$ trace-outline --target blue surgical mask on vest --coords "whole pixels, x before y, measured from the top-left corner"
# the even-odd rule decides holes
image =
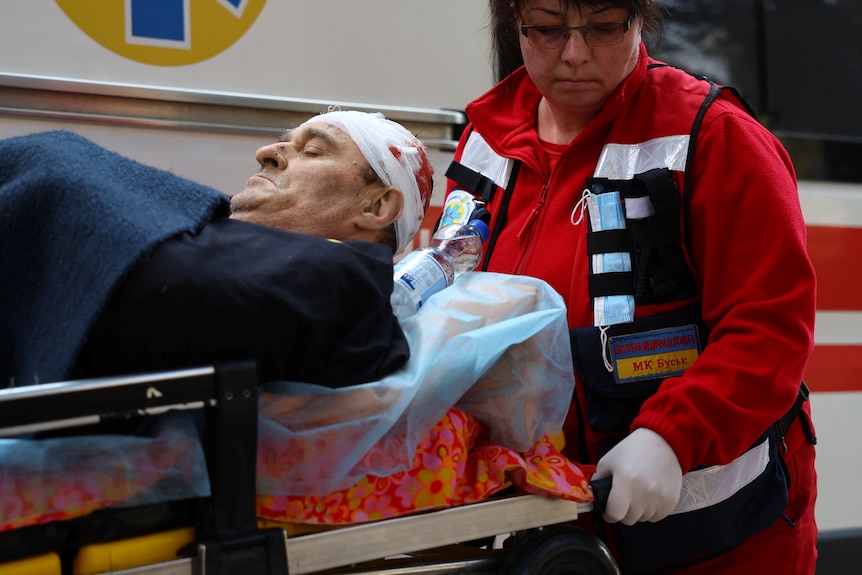
[[[614,229],[625,229],[625,211],[618,191],[596,194],[591,194],[585,198],[593,232]],[[600,327],[632,322],[634,318],[635,303],[633,294],[605,296],[593,298],[594,325]],[[598,253],[591,256],[592,273],[596,274],[614,272],[631,272],[631,257],[628,252]]]

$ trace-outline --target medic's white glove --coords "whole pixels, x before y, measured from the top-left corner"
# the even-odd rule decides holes
[[[642,521],[656,522],[668,516],[678,502],[682,485],[682,472],[676,455],[668,444],[660,435],[646,428],[638,428],[609,451],[598,463],[594,479],[612,477],[612,484],[603,518],[610,523],[621,522],[627,526]]]

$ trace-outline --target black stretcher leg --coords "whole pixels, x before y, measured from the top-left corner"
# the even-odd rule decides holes
[[[254,363],[219,364],[216,368],[216,405],[208,410],[205,434],[207,459],[210,473],[212,496],[203,511],[197,527],[201,575],[288,575],[285,534],[281,529],[261,530],[257,528],[255,488],[258,413],[257,378]]]

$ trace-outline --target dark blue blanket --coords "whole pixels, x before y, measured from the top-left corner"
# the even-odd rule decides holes
[[[227,197],[215,190],[115,154],[78,135],[62,130],[0,140],[0,387],[61,380],[66,377],[85,336],[114,287],[136,261],[163,240],[184,231],[196,231],[216,215],[226,215],[230,209]]]

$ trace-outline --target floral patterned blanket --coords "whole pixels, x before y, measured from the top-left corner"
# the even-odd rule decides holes
[[[367,475],[352,486],[323,496],[258,496],[258,513],[261,518],[283,522],[317,525],[345,525],[389,518],[483,501],[511,486],[521,492],[560,497],[579,502],[592,502],[593,496],[585,472],[561,454],[550,437],[544,436],[528,451],[521,453],[488,443],[487,430],[474,418],[453,407],[421,442],[414,456],[412,468],[386,477]],[[264,452],[258,455],[265,461],[271,454]],[[372,449],[367,457],[375,457]]]
[[[474,418],[453,407],[423,439],[415,453],[412,468],[385,477],[366,475],[350,487],[321,496],[257,495],[258,516],[264,521],[313,526],[348,525],[480,502],[510,487],[522,492],[559,497],[580,502],[593,501],[588,479],[592,469],[576,465],[561,454],[553,438],[544,436],[530,449],[522,453],[489,443],[487,430]],[[0,478],[0,532],[80,517],[102,508],[129,504],[169,474],[175,476],[183,473],[189,453],[200,448],[183,433],[168,432],[156,443],[141,442],[140,449],[131,449],[122,455],[105,451],[103,458],[123,458],[122,468],[132,465],[137,471],[135,475],[113,472],[104,460],[95,474],[83,459],[78,467],[44,475],[37,480],[25,475],[16,475],[6,468]],[[263,448],[258,455],[258,466],[289,465],[290,455]],[[373,448],[365,457],[376,457]]]

